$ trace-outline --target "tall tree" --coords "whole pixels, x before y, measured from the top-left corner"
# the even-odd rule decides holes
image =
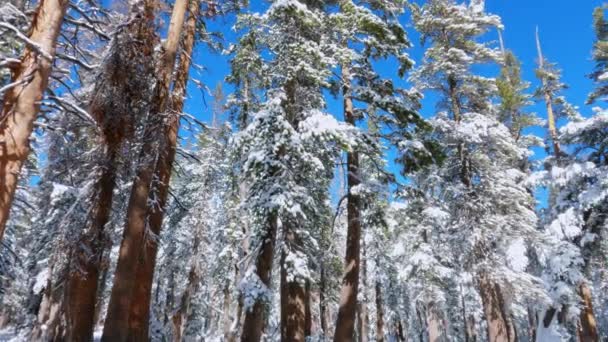
[[[0,148],[0,242],[3,237],[6,224],[17,186],[20,172],[30,152],[29,139],[40,108],[40,104],[47,86],[55,53],[55,48],[69,0],[42,0],[37,7],[26,43],[26,47],[20,62],[14,68],[8,93],[4,96],[2,108],[0,115],[0,140],[3,144]]]
[[[414,14],[415,27],[421,32],[423,40],[431,40],[422,64],[414,73],[413,80],[418,88],[436,91],[441,95],[440,106],[446,112],[439,112],[433,122],[437,139],[441,143],[445,158],[441,166],[429,168],[423,172],[420,187],[428,189],[429,195],[444,206],[449,219],[445,222],[454,235],[449,239],[458,252],[452,263],[464,278],[455,281],[459,284],[469,277],[473,279],[483,306],[489,341],[513,341],[517,339],[511,305],[521,305],[531,290],[544,296],[539,280],[526,272],[527,258],[520,264],[512,262],[512,251],[525,251],[527,244],[538,244],[540,237],[536,229],[537,218],[534,212],[533,199],[525,185],[526,175],[519,166],[530,155],[525,147],[520,147],[507,127],[499,119],[499,113],[492,100],[497,91],[494,79],[477,75],[472,72],[472,66],[500,61],[501,52],[479,41],[479,37],[493,27],[501,27],[500,18],[484,13],[484,1],[471,1],[469,5],[459,4],[450,0],[435,0],[427,3]],[[518,302],[507,302],[505,286],[519,293]],[[427,235],[427,241],[435,234],[441,242],[441,229]],[[434,186],[425,181],[434,179]],[[440,192],[434,190],[440,184]]]
[[[132,310],[130,305],[146,306],[149,304],[138,302],[133,302],[136,285],[136,273],[141,266],[141,261],[156,256],[147,255],[144,248],[150,239],[147,228],[149,201],[150,194],[157,157],[163,144],[164,136],[156,137],[157,130],[164,129],[164,115],[168,108],[169,98],[169,93],[176,56],[188,4],[188,0],[177,0],[174,6],[168,32],[158,70],[155,92],[151,100],[151,106],[146,123],[137,174],[134,181],[127,211],[127,218],[124,234],[119,253],[119,257],[102,338],[105,341],[125,341],[129,339],[129,317]],[[155,16],[156,5],[152,0],[144,1],[144,8],[143,13],[149,25],[153,25]],[[133,338],[147,339],[146,335]],[[134,299],[143,299],[138,296]]]

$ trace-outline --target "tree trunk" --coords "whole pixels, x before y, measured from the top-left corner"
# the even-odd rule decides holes
[[[229,337],[231,322],[230,312],[231,310],[231,299],[230,280],[227,280],[223,290],[224,299],[223,300],[223,309],[222,326],[222,330],[226,340],[228,335]]]
[[[39,50],[26,45],[19,67],[13,71],[11,81],[18,85],[9,90],[5,96],[0,114],[0,242],[3,237],[10,210],[19,179],[21,169],[29,154],[29,139],[40,108],[40,103],[46,90],[54,56],[56,43],[69,0],[41,0],[33,18],[30,30],[29,39],[38,45]]]
[[[382,288],[382,284],[378,279],[375,284],[375,290],[376,312],[377,317],[376,322],[376,342],[384,342],[384,316],[383,305]]]
[[[164,145],[158,144],[157,131],[164,129],[163,122],[163,116],[167,109],[170,85],[180,36],[183,26],[186,9],[188,4],[187,0],[177,0],[174,6],[154,96],[144,132],[144,140],[140,156],[140,163],[132,189],[128,207],[126,225],[119,253],[119,257],[102,338],[103,341],[124,341],[128,339],[130,327],[146,325],[136,332],[134,337],[139,336],[147,340],[147,335],[141,336],[147,331],[147,323],[151,283],[154,267],[156,251],[155,242],[148,241],[146,228],[147,218],[150,213],[148,202],[155,166],[156,154],[165,152],[157,150]],[[147,19],[153,20],[154,5],[146,1],[146,12],[151,16]],[[139,314],[132,320],[128,317],[134,311]],[[143,260],[143,265],[138,264]]]
[[[276,214],[272,214],[269,218],[266,234],[261,241],[260,251],[256,259],[255,268],[256,275],[263,284],[270,289],[271,281],[271,274],[275,242],[277,231],[277,219]],[[246,309],[241,338],[241,342],[256,342],[260,341],[263,329],[266,321],[266,312],[265,308],[266,304],[263,298],[256,298],[252,307]]]
[[[517,341],[517,337],[515,331],[512,321],[505,304],[499,285],[493,282],[487,277],[487,276],[483,275],[480,278],[480,293],[487,325],[488,341],[491,342],[513,342]]]
[[[190,313],[190,307],[191,299],[198,289],[201,278],[199,269],[197,265],[197,260],[193,259],[194,263],[191,268],[188,277],[188,283],[180,300],[180,304],[172,318],[173,326],[173,342],[181,342],[186,323],[186,320]]]
[[[367,304],[368,304],[367,289],[367,269],[366,246],[363,240],[361,247],[362,251],[361,268],[361,283],[362,287],[361,292],[361,300],[358,304],[359,320],[360,324],[359,331],[359,342],[367,342],[369,338],[369,316]]]
[[[429,338],[429,342],[439,342],[444,341],[445,336],[444,335],[443,326],[441,316],[438,314],[435,303],[430,302],[426,310],[426,321]]]
[[[543,94],[547,111],[548,122],[548,131],[552,141],[553,147],[553,154],[556,158],[560,156],[560,146],[557,133],[556,126],[556,122],[552,106],[553,102],[552,93],[548,90],[544,90]],[[539,35],[538,32],[538,27],[536,33],[536,41],[539,63],[539,69],[544,70],[544,59],[541,48]],[[547,82],[546,78],[543,76],[541,79],[542,86],[545,87]]]
[[[351,190],[360,183],[359,170],[359,159],[358,152],[353,151],[347,154],[347,165],[348,173],[347,180],[348,184],[347,223],[347,240],[345,260],[345,267],[341,290],[339,307],[334,338],[334,342],[347,342],[352,341],[353,335],[357,304],[357,298],[359,282],[361,226],[360,217],[360,199],[358,195],[354,194]],[[345,121],[351,125],[355,125],[352,96],[350,81],[350,69],[346,66],[342,67],[344,106],[344,111]]]
[[[329,330],[328,321],[329,321],[327,304],[326,293],[327,289],[326,278],[326,272],[323,260],[322,259],[320,268],[319,295],[319,316],[322,333],[325,339],[329,336]]]
[[[295,250],[298,246],[297,238],[291,227],[285,227],[285,245],[281,253],[281,258],[280,262],[281,266],[281,341],[305,342],[306,318],[306,293],[304,280],[299,278],[294,274],[289,274],[290,270],[293,270],[294,265],[288,265],[287,257],[289,252]]]
[[[582,282],[579,286],[579,291],[582,301],[583,306],[580,313],[580,322],[578,328],[578,338],[580,342],[599,342],[599,335],[595,318],[592,301],[591,290],[585,282]]]
[[[105,243],[104,234],[104,228],[109,219],[116,176],[116,159],[118,151],[112,146],[108,151],[108,159],[96,186],[97,192],[93,199],[97,205],[93,217],[90,228],[83,236],[79,244],[74,247],[70,263],[77,263],[78,270],[70,272],[67,282],[66,291],[66,305],[67,337],[69,341],[91,341],[93,337],[97,297],[98,280]]]
[[[311,295],[311,285],[310,280],[307,279],[305,285],[305,338],[312,336],[312,321],[311,300],[312,300]]]
[[[173,93],[168,108],[168,120],[165,124],[165,133],[164,149],[159,156],[155,172],[157,181],[156,192],[150,195],[157,200],[157,207],[148,209],[150,229],[156,236],[160,235],[169,188],[171,175],[176,152],[180,119],[187,84],[196,29],[196,22],[198,17],[199,5],[198,1],[190,1],[188,5],[189,15],[186,23],[181,52],[174,83]],[[151,292],[158,247],[156,242],[146,244],[144,255],[137,270],[136,279],[136,286],[131,304],[129,319],[130,340],[147,340],[148,334]],[[178,14],[181,18],[185,17],[180,7]]]

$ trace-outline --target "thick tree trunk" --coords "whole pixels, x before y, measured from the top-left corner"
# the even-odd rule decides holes
[[[159,236],[161,231],[165,208],[169,190],[169,185],[176,152],[180,119],[179,115],[183,109],[183,104],[191,61],[191,55],[193,50],[199,7],[199,2],[191,0],[189,4],[189,16],[185,26],[182,48],[175,78],[173,92],[167,115],[169,120],[165,124],[165,134],[164,149],[159,156],[155,172],[157,180],[156,192],[151,196],[157,200],[157,207],[149,209],[149,227],[153,234]],[[143,256],[137,269],[136,280],[136,285],[131,303],[129,319],[130,340],[137,341],[147,340],[148,332],[152,284],[156,262],[156,256],[158,249],[157,242],[147,243]],[[182,18],[181,8],[177,14]]]
[[[40,108],[40,103],[46,90],[54,56],[56,43],[69,0],[41,0],[33,18],[30,30],[29,39],[36,44],[40,50],[27,46],[25,50],[19,66],[13,73],[11,79],[13,83],[18,85],[9,90],[3,100],[2,109],[0,113],[0,242],[3,238],[3,235],[18,182],[21,169],[29,154],[29,139]]]
[[[359,170],[359,159],[358,152],[353,151],[347,154],[347,164],[348,174],[347,178],[349,193],[348,191],[347,216],[347,240],[344,273],[340,298],[339,308],[334,337],[334,342],[347,342],[352,341],[354,330],[357,305],[357,298],[359,282],[361,225],[360,218],[360,199],[358,195],[354,194],[351,190],[360,183]],[[344,103],[344,111],[345,121],[349,124],[355,126],[355,120],[350,81],[350,71],[347,66],[343,66],[342,70]]]
[[[582,282],[579,286],[579,293],[582,299],[583,306],[580,313],[580,322],[578,328],[578,338],[580,342],[599,342],[599,335],[596,321],[593,309],[591,290],[585,282]]]
[[[426,310],[426,321],[429,338],[429,342],[440,342],[445,340],[445,333],[444,335],[442,320],[440,315],[437,311],[436,307],[434,303],[429,303]]]
[[[487,324],[488,342],[513,342],[517,341],[517,337],[515,331],[510,315],[508,313],[508,309],[505,304],[499,285],[490,280],[487,276],[483,275],[480,278],[480,293],[482,300],[484,312]]]
[[[32,341],[60,341],[63,337],[63,328],[61,324],[62,312],[63,312],[62,308],[64,299],[64,290],[62,285],[53,283],[53,277],[49,276],[42,300],[38,317],[38,322],[32,331],[31,338]],[[53,268],[49,273],[52,275]]]
[[[298,246],[297,238],[291,227],[284,227],[285,231],[285,244],[284,248],[281,252],[281,258],[280,262],[281,266],[281,341],[305,342],[306,318],[306,302],[307,298],[304,280],[299,278],[294,274],[289,274],[293,269],[294,265],[287,265],[288,250],[295,250]]]
[[[260,251],[256,259],[255,268],[256,275],[267,288],[270,288],[271,282],[271,274],[275,242],[277,231],[277,218],[275,213],[269,219],[267,230],[265,235],[261,241]],[[257,298],[255,302],[251,308],[247,308],[245,315],[241,337],[241,342],[256,342],[260,341],[262,333],[266,320],[266,312],[265,308],[266,304],[262,298]]]
[[[83,236],[79,244],[75,248],[70,258],[72,263],[77,263],[78,271],[71,271],[68,277],[66,291],[66,305],[67,337],[69,341],[88,341],[92,340],[95,321],[98,281],[105,241],[104,236],[104,228],[109,219],[116,176],[116,159],[118,151],[112,147],[108,152],[108,159],[96,186],[96,194],[93,198],[97,205],[93,217],[90,228]]]
[[[186,9],[188,4],[188,0],[177,0],[174,6],[154,97],[144,133],[144,141],[140,157],[140,163],[130,196],[125,229],[120,249],[119,256],[102,339],[104,341],[124,341],[129,339],[129,327],[146,325],[143,329],[147,331],[147,319],[149,312],[149,294],[154,267],[156,251],[156,246],[150,249],[155,242],[147,243],[146,223],[150,212],[148,202],[155,166],[156,154],[165,152],[157,150],[164,145],[157,143],[159,139],[155,137],[160,129],[164,129],[163,122],[163,116],[168,107],[169,89],[180,37],[183,26]],[[139,313],[137,320],[130,320],[129,315],[135,311]],[[133,335],[147,339],[147,335],[142,337],[144,331],[140,330]],[[150,279],[149,283],[138,282],[142,279]],[[144,254],[142,259],[141,252],[145,247]],[[146,6],[152,6],[147,1]],[[149,7],[147,11],[154,11]],[[143,259],[143,265],[139,264]]]
[[[384,312],[383,305],[382,288],[382,284],[378,279],[375,284],[375,293],[376,313],[377,317],[376,322],[376,342],[384,342]]]

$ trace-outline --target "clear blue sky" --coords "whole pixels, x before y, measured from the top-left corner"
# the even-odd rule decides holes
[[[592,9],[601,4],[602,0],[486,0],[486,11],[501,16],[505,28],[504,37],[506,47],[514,52],[523,64],[523,78],[532,83],[532,90],[539,84],[534,75],[536,52],[534,36],[535,28],[539,27],[544,57],[558,64],[563,71],[563,81],[571,87],[564,93],[570,102],[580,107],[581,113],[585,116],[591,115],[591,108],[583,104],[593,85],[586,75],[592,71],[591,50],[594,38],[592,23]],[[228,57],[211,52],[200,44],[196,49],[194,58],[197,64],[204,66],[206,70],[195,77],[201,80],[211,89],[228,74]],[[208,93],[202,92],[190,83],[189,90],[189,98],[186,103],[186,111],[204,121],[209,122],[212,99]],[[234,15],[208,22],[209,30],[223,33],[225,45],[235,42],[238,36],[232,29],[234,22]],[[419,63],[424,50],[421,46],[409,20],[409,13],[403,17],[403,25],[407,28],[414,46],[409,53]],[[433,116],[435,109],[432,95],[424,101],[422,112],[425,117]],[[384,75],[395,75],[396,67],[390,62],[379,63],[380,72]],[[341,109],[338,101],[328,99],[328,111],[341,119]],[[267,1],[251,0],[252,7],[248,10],[253,12],[262,10],[266,5]],[[543,118],[547,115],[541,103],[529,108]],[[497,32],[491,32],[486,38],[497,41]],[[224,89],[226,93],[230,93],[232,87],[225,85]],[[543,156],[542,150],[536,150],[538,159]],[[534,129],[533,133],[542,134],[543,129]],[[397,84],[408,86],[407,81],[401,81]],[[386,157],[392,162],[393,156]],[[539,200],[544,202],[542,193]],[[422,0],[415,0],[422,4]],[[395,166],[390,167],[396,171]]]

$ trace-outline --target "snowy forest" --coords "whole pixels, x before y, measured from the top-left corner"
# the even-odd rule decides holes
[[[510,28],[480,0],[0,0],[0,341],[178,341],[495,342],[608,341],[608,2],[590,10],[585,23],[596,37],[584,42],[589,68],[579,75],[589,80],[585,103],[570,103],[558,56],[542,49],[554,44],[569,50],[565,42],[542,40],[542,27],[528,33],[535,58],[520,60],[505,38]],[[227,71],[218,75],[217,57],[227,60]],[[215,71],[218,83],[204,82],[204,74]],[[534,77],[526,79],[522,64],[534,69]]]

